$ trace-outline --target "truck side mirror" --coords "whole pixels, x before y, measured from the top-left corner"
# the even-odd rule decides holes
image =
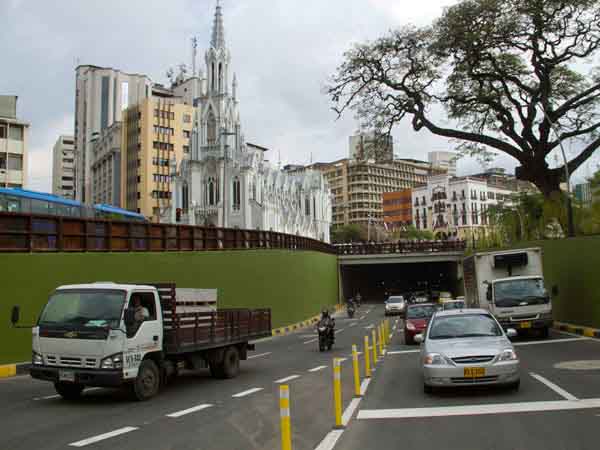
[[[552,288],[551,292],[553,297],[557,296],[559,294],[559,290],[558,285],[553,285]]]
[[[20,308],[18,305],[14,305],[16,306],[13,306],[11,314],[11,322],[14,327],[19,321],[20,317]]]
[[[124,321],[127,328],[128,328],[132,327],[135,323],[135,309],[129,307],[125,310],[124,317]]]
[[[488,285],[488,289],[486,291],[486,297],[487,301],[491,302],[492,300],[492,293],[491,286]]]

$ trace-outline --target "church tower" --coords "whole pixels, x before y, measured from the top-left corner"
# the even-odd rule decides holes
[[[209,96],[222,95],[227,93],[229,84],[229,69],[231,57],[225,43],[225,34],[223,22],[222,9],[220,2],[218,0],[213,23],[212,35],[209,48],[206,52],[205,56],[207,79],[207,93]]]

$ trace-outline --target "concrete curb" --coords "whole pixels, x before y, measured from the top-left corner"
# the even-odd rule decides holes
[[[554,321],[554,328],[560,331],[563,331],[588,337],[599,338],[600,340],[600,329],[569,324],[568,323],[558,322]]]
[[[280,336],[285,335],[297,330],[311,326],[319,321],[320,315],[317,315],[310,318],[300,322],[283,327],[277,328],[272,330],[272,336]],[[337,313],[343,309],[344,309],[344,305],[336,304],[335,309]]]
[[[18,363],[14,364],[0,365],[0,378],[4,378],[13,377],[19,375],[23,375],[28,373],[30,365],[30,363]]]

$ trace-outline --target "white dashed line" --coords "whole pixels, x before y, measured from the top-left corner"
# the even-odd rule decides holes
[[[403,354],[418,353],[421,351],[418,349],[414,349],[416,350],[410,350],[392,351],[387,351],[387,354],[392,355]]]
[[[253,388],[248,390],[232,395],[233,398],[239,398],[247,396],[260,391],[264,389],[262,388]]]
[[[359,398],[355,398],[353,399],[352,399],[349,405],[343,413],[342,418],[342,425],[346,427],[355,411],[360,403],[361,399]]]
[[[183,410],[179,411],[169,414],[166,415],[167,417],[176,418],[192,413],[209,408],[213,406],[212,404],[203,404]]]
[[[542,376],[532,372],[530,372],[530,375],[537,380],[544,384],[558,394],[567,400],[575,401],[579,399],[560,387],[554,383],[543,377]]]
[[[292,375],[275,381],[275,383],[282,383],[296,379],[300,377],[300,375]]]
[[[303,344],[308,344],[314,342],[318,340],[318,338],[314,338],[316,339],[313,339],[303,342]]]
[[[259,354],[256,355],[248,356],[247,359],[252,359],[261,357],[266,356],[271,354],[273,352],[267,352]]]
[[[52,395],[41,397],[39,397],[33,398],[34,401],[45,400],[51,399],[60,398],[61,396],[57,394],[53,395]]]
[[[336,334],[341,332],[344,331],[345,328],[341,328],[343,329],[336,330],[335,333]]]
[[[366,316],[367,315],[362,315],[364,316],[359,317],[359,320],[363,320]]]
[[[107,439],[130,432],[139,429],[136,427],[125,427],[113,431],[92,437],[79,441],[69,444],[69,446],[77,447],[81,447],[85,446]]]
[[[360,394],[363,395],[365,394],[368,387],[370,383],[371,379],[372,378],[365,378],[361,383],[360,390]]]
[[[331,430],[321,442],[315,450],[332,450],[335,446],[338,440],[341,436],[344,430]]]
[[[593,340],[587,337],[581,336],[583,337],[575,338],[553,339],[542,341],[519,342],[513,343],[513,346],[517,346],[538,345],[549,344],[560,343]]]
[[[352,327],[357,325],[357,323],[355,322],[352,323],[348,326]]]
[[[308,372],[314,372],[327,368],[327,366],[321,365],[323,366],[319,366],[308,370]]]
[[[342,363],[346,361],[348,359],[346,358],[335,358],[341,363]]]

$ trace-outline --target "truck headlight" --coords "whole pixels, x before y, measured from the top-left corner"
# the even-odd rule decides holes
[[[501,353],[500,354],[498,360],[501,361],[509,361],[516,360],[518,359],[516,354],[514,350],[510,349],[506,349]]]
[[[32,364],[35,365],[43,365],[43,359],[42,355],[34,351],[32,351]]]
[[[449,363],[445,357],[443,355],[435,353],[430,353],[425,356],[424,360],[424,364],[427,365],[449,365]]]
[[[101,360],[100,367],[102,369],[121,369],[123,366],[123,353],[116,353],[118,354],[111,355]]]

